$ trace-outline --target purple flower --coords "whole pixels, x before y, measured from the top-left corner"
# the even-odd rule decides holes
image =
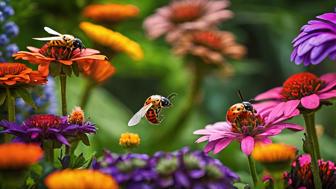
[[[2,46],[8,43],[9,42],[9,38],[4,34],[0,34],[0,46]]]
[[[326,13],[316,17],[318,19],[309,21],[307,25],[305,25],[301,28],[301,32],[292,42],[294,49],[291,55],[291,61],[294,61],[297,65],[302,63],[306,66],[311,64],[315,65],[321,63],[328,55],[331,60],[336,60],[336,13]]]
[[[325,74],[320,77],[308,72],[304,72],[302,73],[294,74],[285,81],[282,87],[277,87],[258,95],[255,99],[261,102],[253,105],[257,110],[261,111],[266,114],[269,114],[270,117],[274,117],[283,115],[286,116],[294,115],[298,115],[299,110],[314,110],[318,108],[323,104],[327,104],[331,99],[336,97],[336,73],[331,73]]]
[[[19,49],[17,45],[15,44],[8,44],[10,45],[6,46],[5,51],[6,49],[6,56],[8,57],[12,57],[13,54],[19,51]]]
[[[3,10],[4,15],[7,16],[13,16],[14,14],[15,13],[13,8],[9,6],[6,6]]]
[[[281,116],[271,117],[265,116],[261,113],[260,115],[245,111],[240,116],[235,123],[228,122],[219,122],[212,124],[208,125],[203,129],[198,130],[193,133],[201,136],[196,142],[198,143],[208,141],[208,143],[203,150],[207,153],[211,151],[218,153],[229,145],[234,140],[238,141],[241,145],[241,149],[246,155],[250,155],[254,148],[256,142],[268,143],[272,142],[268,137],[273,136],[280,134],[284,129],[290,129],[294,131],[300,131],[304,128],[296,124],[290,123],[284,123],[283,121],[288,119],[293,116]]]
[[[41,143],[45,140],[52,140],[69,146],[71,142],[75,140],[82,140],[86,145],[87,138],[86,134],[96,133],[95,125],[89,122],[77,123],[69,123],[67,117],[60,117],[55,115],[49,114],[38,114],[32,116],[21,124],[19,124],[5,120],[0,121],[0,125],[3,129],[0,133],[7,133],[15,136],[15,141],[25,142],[30,143],[32,142],[37,143]]]
[[[17,25],[13,22],[7,22],[3,27],[3,29],[7,35],[12,36],[10,37],[14,37],[18,35],[19,31],[19,29]]]
[[[188,148],[183,148],[180,150],[172,153],[158,152],[151,157],[144,154],[133,154],[119,155],[106,152],[102,160],[96,161],[93,165],[93,169],[98,169],[103,172],[112,175],[123,188],[130,189],[147,189],[168,188],[191,189],[213,188],[220,189],[228,189],[233,188],[233,181],[238,179],[238,176],[229,169],[223,165],[222,165],[220,161],[208,156],[204,152],[198,151],[191,152]]]

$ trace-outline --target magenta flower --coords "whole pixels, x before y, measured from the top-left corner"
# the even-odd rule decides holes
[[[155,14],[147,18],[144,23],[144,27],[148,34],[150,38],[154,39],[166,34],[166,40],[171,42],[179,36],[182,32],[186,30],[203,29],[208,29],[216,25],[221,22],[230,18],[233,16],[232,12],[226,9],[230,4],[228,0],[182,0],[178,1],[174,1],[169,5],[158,9]]]
[[[292,42],[294,49],[291,55],[291,61],[294,61],[297,65],[302,63],[306,66],[311,64],[315,65],[321,63],[328,55],[331,60],[336,60],[336,13],[326,13],[316,17],[318,19],[309,21],[307,25],[305,25],[301,28],[301,32]]]
[[[241,116],[239,123],[222,122],[218,122],[214,124],[208,125],[203,129],[198,130],[193,133],[202,136],[196,142],[198,143],[208,141],[208,143],[203,150],[207,153],[211,151],[215,153],[219,152],[228,146],[231,142],[235,140],[241,143],[241,149],[246,155],[250,155],[254,148],[256,142],[270,143],[272,142],[268,137],[277,135],[285,129],[290,129],[294,131],[300,131],[304,129],[304,128],[296,124],[290,123],[284,123],[283,121],[292,117],[284,116],[272,117],[272,119],[269,117],[264,117],[263,114],[257,115],[253,114],[249,112],[245,112],[248,114]]]
[[[300,110],[314,110],[318,108],[323,104],[328,103],[329,100],[336,97],[336,73],[331,73],[323,75],[320,78],[313,74],[308,72],[301,73],[295,74],[290,77],[284,82],[282,87],[277,87],[267,91],[259,95],[255,99],[256,101],[260,101],[261,103],[254,104],[254,107],[259,111],[261,111],[265,114],[269,114],[270,117],[277,117],[282,115],[286,116],[295,115]]]

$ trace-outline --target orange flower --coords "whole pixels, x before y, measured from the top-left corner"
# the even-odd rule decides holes
[[[97,63],[105,61],[107,59],[106,56],[99,54],[99,51],[93,49],[87,48],[81,51],[78,49],[71,51],[68,49],[64,49],[60,47],[49,47],[47,43],[41,48],[27,47],[31,52],[24,51],[20,51],[12,56],[16,59],[21,59],[29,61],[31,63],[38,65],[38,70],[45,76],[49,75],[50,64],[56,62],[62,65],[70,66],[74,63],[77,63],[79,71],[86,69],[93,63]]]
[[[106,61],[102,61],[101,63],[95,63],[91,64],[90,68],[83,71],[85,75],[89,77],[95,81],[95,82],[100,83],[104,82],[106,80],[110,77],[115,73],[115,68],[110,62]]]
[[[45,178],[45,183],[48,188],[49,189],[117,189],[119,188],[115,180],[110,176],[98,171],[94,170],[71,170],[67,169],[62,171],[55,172],[47,176],[46,180]]]
[[[127,5],[115,4],[93,4],[86,7],[85,8],[83,12],[84,17],[90,18],[97,21],[119,21],[134,17],[138,15],[139,11],[139,10],[136,6],[128,4]]]
[[[42,76],[40,72],[36,71],[34,71],[30,68],[25,65],[26,64],[16,63],[1,63],[0,66],[0,84],[2,85],[11,86],[17,84],[45,84],[47,80],[46,77]]]
[[[37,163],[42,157],[43,156],[43,152],[41,148],[37,145],[33,144],[15,143],[7,143],[5,144],[1,144],[0,147],[0,169],[18,169],[25,168],[32,165]]]

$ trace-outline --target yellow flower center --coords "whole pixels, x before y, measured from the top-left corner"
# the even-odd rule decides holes
[[[123,133],[120,138],[119,140],[119,144],[123,147],[128,148],[132,148],[138,146],[140,143],[140,138],[138,134],[130,133]]]

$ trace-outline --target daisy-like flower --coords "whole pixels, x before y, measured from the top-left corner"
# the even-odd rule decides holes
[[[135,17],[139,14],[139,10],[136,6],[129,4],[124,4],[126,5],[120,4],[92,4],[85,7],[83,13],[84,17],[90,18],[96,21],[111,21],[115,22],[120,21],[134,17]]]
[[[335,46],[336,38],[336,13],[332,12],[331,13],[327,13],[317,16],[317,20],[310,20],[307,24],[302,27],[300,33],[292,42],[294,49],[291,55],[291,60],[297,64],[302,64],[302,63],[306,66],[311,65],[315,65],[321,63],[324,59],[328,57],[332,60],[336,60],[336,44]]]
[[[225,63],[227,57],[228,58],[238,59],[245,55],[246,51],[245,47],[236,43],[235,38],[233,34],[229,32],[220,31],[216,30],[200,30],[198,31],[192,31],[183,33],[180,37],[179,40],[174,43],[174,52],[179,55],[190,55],[195,56],[202,59],[205,63],[216,64],[221,64]]]
[[[54,76],[60,75],[62,71],[69,75],[73,72],[78,76],[78,72],[89,68],[92,63],[106,61],[106,56],[98,54],[101,53],[96,50],[88,48],[82,49],[76,49],[72,51],[68,49],[60,47],[50,47],[47,43],[41,47],[43,48],[27,47],[30,52],[24,51],[20,51],[12,56],[16,59],[22,59],[27,61],[33,64],[38,64],[38,69],[43,75],[47,76],[51,68],[52,73],[50,73]],[[61,69],[62,65],[67,67]]]
[[[206,29],[216,25],[221,22],[226,20],[232,17],[233,13],[226,9],[229,5],[229,0],[182,0],[180,1],[173,1],[167,6],[158,9],[155,14],[147,18],[144,23],[144,27],[148,34],[150,38],[157,38],[165,34],[167,41],[172,42],[180,36],[182,32],[186,30],[201,29]]]
[[[62,144],[69,145],[71,141],[81,139],[85,144],[87,140],[81,137],[87,137],[86,134],[91,134],[96,132],[96,128],[94,124],[90,122],[86,121],[80,123],[68,122],[68,116],[60,117],[55,115],[49,114],[38,114],[32,116],[25,121],[21,124],[19,124],[5,120],[0,121],[0,125],[3,129],[2,133],[7,133],[15,136],[15,141],[18,141],[30,143],[32,142],[37,143],[41,143],[45,140],[49,140],[56,141]]]
[[[313,177],[312,172],[310,166],[311,162],[311,158],[309,154],[304,154],[300,156],[292,163],[292,164],[290,172],[286,172],[284,175],[284,179],[286,183],[286,189],[307,189],[314,188]],[[336,167],[334,163],[330,161],[326,161],[320,160],[318,162],[319,167],[319,171],[323,189],[332,189],[336,188]]]
[[[120,145],[125,148],[132,148],[136,147],[140,145],[140,140],[141,140],[139,135],[134,133],[124,133],[122,134],[121,135],[119,141],[119,145]]]
[[[47,176],[45,180],[45,185],[46,185],[48,189],[119,189],[118,185],[112,177],[103,173],[99,171],[93,170],[71,170],[68,169],[60,171],[54,172]]]
[[[110,48],[115,51],[119,52],[123,52],[135,60],[139,60],[143,59],[143,53],[142,49],[140,45],[134,41],[119,33],[111,30],[100,25],[96,25],[89,22],[80,22],[80,27],[84,32],[87,36],[99,44]]]
[[[37,145],[32,144],[16,143],[8,143],[4,144],[1,144],[0,147],[0,170],[17,170],[26,168],[34,164],[38,163],[38,161],[42,158],[43,154],[43,152],[41,148]]]
[[[227,121],[225,122],[219,122],[212,124],[208,125],[203,129],[198,130],[193,133],[197,135],[202,135],[196,142],[198,143],[208,141],[208,143],[203,150],[207,153],[211,151],[215,153],[219,152],[228,146],[231,142],[235,140],[241,143],[241,150],[247,155],[251,154],[255,146],[255,142],[271,143],[269,137],[277,135],[281,133],[285,129],[289,129],[295,131],[300,131],[304,129],[304,128],[296,124],[290,123],[284,123],[283,121],[288,119],[292,117],[287,116],[269,117],[265,116],[262,114],[255,114],[249,111],[245,111],[236,119],[239,121],[232,123]]]
[[[297,114],[298,109],[303,110],[314,110],[320,107],[322,104],[327,103],[331,99],[336,97],[336,73],[331,73],[325,74],[320,77],[308,72],[304,72],[295,74],[290,77],[284,82],[282,87],[277,87],[258,95],[255,100],[261,102],[253,105],[258,110],[270,115],[270,117],[275,117],[283,115],[288,116]]]
[[[114,74],[116,70],[115,68],[110,62],[106,61],[105,62],[95,63],[91,64],[89,68],[83,71],[84,75],[90,78],[95,82],[98,83],[102,83],[108,79]]]

